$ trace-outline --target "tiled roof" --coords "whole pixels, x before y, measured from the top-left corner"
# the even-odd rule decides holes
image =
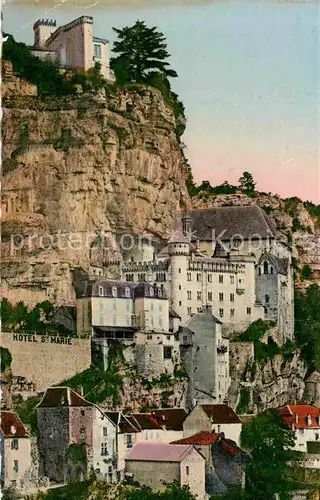
[[[191,452],[196,449],[190,445],[177,445],[158,443],[138,443],[133,447],[128,456],[126,460],[130,460],[164,462],[180,462]]]
[[[203,431],[189,437],[180,439],[172,442],[171,444],[187,444],[194,445],[213,444],[221,437],[220,433],[216,433],[208,432]]]
[[[245,453],[239,448],[238,448],[235,442],[229,439],[222,439],[220,443],[221,448],[228,454],[233,456],[237,456],[243,454],[241,453]]]
[[[263,238],[277,237],[276,229],[273,223],[264,211],[259,206],[245,206],[243,207],[220,207],[208,209],[193,210],[189,212],[193,233],[196,239],[210,241],[215,238],[220,237],[221,241],[229,241],[237,235],[241,235],[243,239],[249,239],[258,235]]]
[[[274,267],[277,272],[281,274],[286,275],[288,274],[288,259],[282,258],[280,258],[268,253],[263,253],[260,258],[259,260],[259,264],[266,260]]]
[[[183,424],[187,416],[187,412],[181,408],[169,408],[165,409],[158,409],[151,413],[151,416],[156,419],[160,426],[165,426],[166,430],[181,431],[183,430]]]
[[[135,413],[131,415],[137,422],[141,429],[148,430],[153,430],[153,429],[157,430],[161,429],[161,427],[156,419],[149,413]]]
[[[69,387],[52,387],[47,389],[42,399],[37,407],[72,407],[77,406],[81,407],[88,406],[94,406],[93,404],[87,401],[73,390]]]
[[[201,407],[210,418],[212,418],[213,423],[217,424],[232,423],[242,423],[240,419],[237,415],[232,408],[225,404],[220,404],[212,405],[208,404],[206,405],[200,405]]]
[[[109,411],[111,412],[104,412],[104,413],[115,425],[119,426],[119,429],[120,433],[130,433],[139,432],[139,428],[136,423],[130,416],[124,415],[120,412],[113,412]]]
[[[5,411],[1,411],[0,416],[1,421],[0,426],[1,433],[4,437],[21,438],[30,437],[27,430],[17,414],[15,412]]]
[[[287,405],[279,410],[279,413],[283,421],[292,429],[300,429],[315,428],[320,429],[320,408],[315,406],[309,405]],[[311,416],[311,419],[307,418]]]

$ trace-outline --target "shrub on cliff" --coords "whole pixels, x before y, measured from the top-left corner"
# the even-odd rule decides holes
[[[320,295],[320,287],[316,283],[307,288],[307,290],[305,294],[295,289],[295,336],[297,343],[301,349],[302,354],[308,365],[315,370],[320,370]]]

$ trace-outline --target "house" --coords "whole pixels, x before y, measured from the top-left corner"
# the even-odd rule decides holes
[[[226,397],[230,385],[229,364],[229,341],[222,336],[222,322],[212,312],[212,306],[206,305],[203,309],[202,313],[195,314],[189,321],[188,326],[189,334],[183,326],[179,331],[180,351],[181,361],[189,377],[190,382],[189,387],[189,401],[196,401],[200,404],[209,403],[223,403]]]
[[[296,440],[294,449],[301,452],[307,453],[308,449],[308,443],[320,443],[320,407],[309,405],[292,405],[290,404],[278,410],[281,419],[287,424],[289,428],[295,432]]]
[[[26,428],[16,413],[9,411],[1,411],[0,432],[1,478],[1,488],[14,487],[20,490],[24,488],[25,477],[29,470],[31,465],[31,440]]]
[[[188,437],[202,431],[218,433],[223,433],[229,439],[233,440],[238,446],[240,442],[240,436],[242,428],[242,422],[232,408],[225,404],[206,405],[197,404],[190,412],[183,424],[183,431],[184,437]]]
[[[73,68],[86,71],[93,67],[96,62],[101,63],[101,73],[104,78],[108,79],[112,78],[109,65],[109,42],[105,39],[93,36],[93,18],[89,16],[82,16],[65,25],[58,27],[55,20],[45,19],[41,19],[37,20],[33,27],[34,31],[34,46],[30,48],[30,52],[34,55],[42,59],[54,61],[57,60],[61,68]]]
[[[179,408],[158,409],[150,413],[141,413],[123,414],[122,412],[110,411],[104,413],[117,427],[117,468],[122,478],[125,465],[125,459],[132,448],[137,443],[146,441],[151,442],[169,443],[174,439],[178,439],[183,436],[183,423],[187,415],[186,410]]]
[[[205,497],[205,459],[197,449],[190,445],[177,445],[158,443],[139,443],[133,447],[126,460],[126,473],[132,474],[135,480],[144,485],[150,486],[153,490],[160,491],[165,489],[163,482],[171,483],[176,480],[180,485],[189,485],[191,492],[196,495],[198,500],[203,500]]]
[[[222,494],[230,488],[244,486],[245,476],[245,467],[249,459],[248,455],[239,448],[234,441],[226,438],[223,433],[204,432],[200,432],[194,435],[173,442],[170,444],[178,444],[192,445],[205,457],[206,463],[206,492],[210,495]]]
[[[117,468],[116,457],[116,426],[112,420],[106,416],[100,408],[94,404],[89,402],[69,387],[52,387],[47,389],[37,408],[37,418],[38,444],[40,456],[40,463],[43,474],[56,481],[68,480],[73,481],[82,481],[87,477],[91,470],[95,471],[96,475],[110,482],[115,481]],[[75,463],[72,457],[75,454],[82,456]]]

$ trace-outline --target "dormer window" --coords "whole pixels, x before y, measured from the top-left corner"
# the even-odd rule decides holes
[[[99,287],[98,291],[99,295],[99,296],[103,296],[104,295],[103,292],[103,287]]]
[[[268,274],[268,263],[266,260],[263,265],[264,273],[264,274]]]
[[[112,297],[117,297],[117,288],[116,287],[112,287]]]
[[[16,429],[16,428],[13,424],[10,429],[12,435],[15,435],[17,430]]]
[[[126,298],[130,298],[130,289],[131,288],[127,287],[125,289],[125,296]]]
[[[308,415],[307,418],[307,425],[310,426],[312,425],[312,419],[310,415]]]
[[[150,287],[149,292],[150,297],[153,297],[154,295],[154,291],[152,287]]]

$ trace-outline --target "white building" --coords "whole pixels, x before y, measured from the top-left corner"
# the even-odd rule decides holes
[[[239,446],[240,442],[240,436],[242,428],[242,422],[241,420],[231,407],[225,404],[197,404],[190,412],[184,422],[183,427],[184,437],[192,436],[200,432],[206,432],[223,433],[227,439],[231,439],[233,441]]]
[[[25,427],[16,413],[9,411],[1,411],[0,432],[1,478],[1,488],[15,487],[19,490],[24,488],[26,476],[31,466],[31,441],[30,436]]]
[[[39,58],[53,61],[57,60],[62,68],[73,68],[86,71],[93,67],[96,62],[101,63],[101,73],[104,78],[108,79],[112,79],[109,66],[109,42],[105,39],[93,36],[93,18],[89,16],[82,16],[65,25],[57,27],[56,21],[39,19],[34,25],[34,45],[31,49],[31,53]]]
[[[295,431],[296,440],[294,449],[301,452],[308,453],[308,443],[320,443],[320,407],[309,405],[293,405],[289,404],[279,410],[279,414],[284,422],[288,425],[291,430]]]

